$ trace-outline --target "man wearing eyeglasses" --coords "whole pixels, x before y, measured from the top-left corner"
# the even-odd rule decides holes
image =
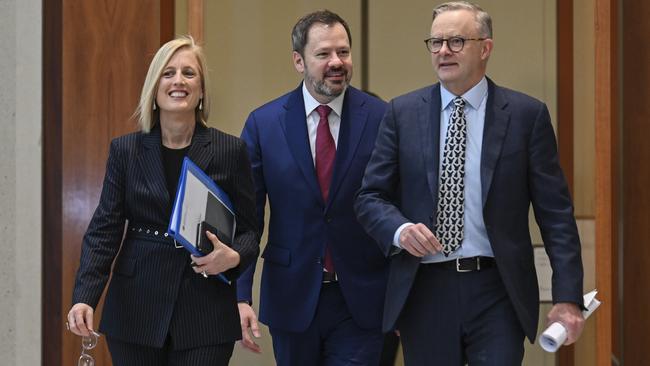
[[[449,2],[434,8],[430,39],[425,40],[439,83],[396,98],[389,103],[355,205],[358,219],[391,260],[383,323],[384,331],[400,330],[406,365],[521,365],[524,337],[533,342],[537,333],[539,305],[538,288],[528,224],[528,213],[531,203],[553,268],[553,306],[548,315],[549,322],[561,321],[569,333],[567,344],[575,342],[582,330],[584,320],[581,313],[583,271],[579,239],[567,184],[559,165],[555,139],[547,108],[543,103],[521,93],[499,87],[485,76],[488,59],[493,48],[491,17],[478,6],[465,2]]]

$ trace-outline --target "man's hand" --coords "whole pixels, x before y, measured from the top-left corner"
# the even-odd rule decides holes
[[[255,312],[250,305],[244,302],[239,302],[238,304],[242,334],[241,346],[255,353],[262,353],[261,347],[252,339],[251,333],[255,338],[259,338],[261,336],[257,319]]]
[[[401,231],[399,238],[400,246],[414,256],[418,257],[422,257],[427,254],[435,254],[438,252],[442,251],[442,246],[435,236],[426,225],[420,223],[407,226]]]
[[[547,326],[548,326],[555,322],[561,323],[567,331],[567,339],[563,345],[569,345],[577,341],[583,331],[584,325],[584,319],[582,312],[576,304],[572,303],[556,303],[547,315]]]

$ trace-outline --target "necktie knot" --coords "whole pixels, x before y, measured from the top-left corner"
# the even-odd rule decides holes
[[[461,97],[455,97],[453,101],[455,107],[458,108],[464,108],[466,101]]]
[[[318,113],[321,120],[323,119],[327,120],[327,119],[329,115],[332,110],[329,106],[325,105],[319,105],[316,109],[317,113]]]

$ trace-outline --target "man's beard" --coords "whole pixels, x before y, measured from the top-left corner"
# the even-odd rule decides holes
[[[341,85],[340,83],[341,89],[335,89],[329,86],[324,79],[318,80],[313,79],[309,74],[308,70],[305,70],[305,82],[310,83],[313,87],[313,89],[317,94],[325,96],[333,99],[341,95],[349,83],[348,74],[347,70],[343,70],[344,74],[344,80]]]

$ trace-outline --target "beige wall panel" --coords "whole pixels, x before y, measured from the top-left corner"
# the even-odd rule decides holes
[[[418,88],[431,84],[434,80],[429,54],[423,41],[430,33],[432,1],[418,0],[409,1],[407,6],[402,2],[387,0],[372,0],[369,9],[369,58],[368,69],[369,81],[368,85],[369,89],[386,100]]]
[[[574,150],[574,200],[577,216],[594,217],[595,213],[595,65],[594,5],[594,0],[574,0]]]
[[[188,17],[188,7],[187,0],[175,0],[175,14],[174,21],[175,23],[174,28],[176,36],[183,35],[187,34],[188,24],[187,15]]]

